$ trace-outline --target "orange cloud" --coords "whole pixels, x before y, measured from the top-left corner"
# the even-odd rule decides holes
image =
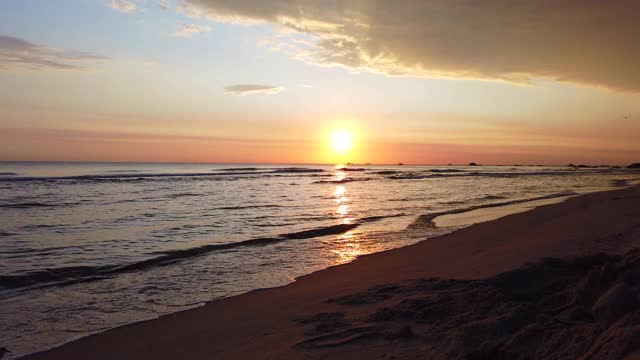
[[[301,0],[189,0],[181,6],[192,16],[204,16],[218,21],[256,23],[269,22],[298,33],[308,34],[313,40],[311,44],[281,36],[297,56],[319,64],[344,66],[395,75],[484,79],[523,83],[539,77],[635,92],[640,91],[640,73],[637,69],[640,48],[635,44],[640,35],[637,17],[640,12],[640,2],[633,0],[604,1],[600,0],[533,0],[527,1],[493,0],[480,1],[472,0],[406,0],[402,1],[372,0]]]
[[[279,86],[266,85],[244,84],[238,85],[231,85],[225,87],[225,92],[229,94],[236,95],[244,95],[260,93],[273,94],[278,93],[284,90],[284,88]]]

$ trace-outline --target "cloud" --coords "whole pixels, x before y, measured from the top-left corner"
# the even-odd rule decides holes
[[[87,70],[85,63],[106,60],[110,60],[110,58],[105,56],[84,52],[56,49],[38,45],[17,37],[0,35],[0,69],[4,69],[16,67],[24,67],[34,69]]]
[[[176,37],[190,37],[194,35],[210,32],[212,30],[210,26],[204,26],[193,24],[189,24],[178,21],[179,27],[177,31],[169,35]]]
[[[640,11],[640,2],[633,0],[604,1],[600,0],[533,0],[523,1],[501,0],[404,0],[400,2],[389,0],[186,0],[181,6],[185,14],[219,21],[239,23],[270,23],[294,33],[281,32],[278,36],[297,58],[323,65],[336,65],[393,75],[497,80],[524,84],[535,78],[545,78],[635,92],[640,91],[640,73],[637,69],[640,49],[635,43],[640,36],[637,15]],[[301,34],[310,38],[311,42],[303,45]]]
[[[225,92],[229,94],[236,95],[246,95],[251,94],[262,93],[273,94],[278,93],[284,90],[284,88],[279,86],[262,85],[248,84],[241,84],[237,85],[231,85],[225,87]]]
[[[168,0],[159,0],[159,4],[160,8],[164,10],[168,10],[170,7],[170,1]]]
[[[130,1],[124,0],[111,0],[110,2],[106,3],[106,6],[114,10],[126,13],[130,13],[136,10],[136,4]]]

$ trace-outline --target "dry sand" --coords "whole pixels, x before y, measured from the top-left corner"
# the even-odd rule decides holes
[[[415,245],[363,257],[352,263],[334,267],[302,277],[288,286],[257,291],[210,303],[203,307],[116,329],[82,339],[43,353],[32,355],[29,359],[418,359],[532,359],[539,358],[630,359],[638,357],[640,349],[640,252],[630,250],[640,244],[640,186],[631,188],[585,195],[469,227],[448,235],[426,240]]]

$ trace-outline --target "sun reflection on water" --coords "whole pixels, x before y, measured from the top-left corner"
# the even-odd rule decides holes
[[[330,241],[333,248],[331,251],[336,255],[335,264],[339,264],[351,261],[363,253],[360,242],[362,234],[356,230],[352,230],[338,235]],[[337,206],[334,212],[335,216],[340,220],[342,224],[352,224],[354,219],[352,217],[352,209],[350,205],[349,193],[347,188],[341,184],[337,184],[333,193],[333,199]],[[338,170],[335,175],[335,181],[343,181],[347,178],[347,174],[343,171]]]
[[[340,203],[348,201],[348,199],[346,196],[346,190],[345,186],[341,185],[337,185],[334,192],[334,200],[338,203]]]
[[[358,233],[354,231],[349,231],[345,233],[337,236],[334,242],[334,247],[331,251],[338,256],[335,262],[337,264],[348,262],[356,259],[359,255],[363,254],[360,244],[362,234]]]
[[[336,187],[333,194],[334,202],[338,205],[334,212],[335,216],[342,221],[343,224],[352,224],[351,212],[351,208],[349,204],[350,200],[348,196],[348,191],[344,185],[338,184]],[[347,177],[344,171],[338,171],[336,174],[336,180],[341,181]]]

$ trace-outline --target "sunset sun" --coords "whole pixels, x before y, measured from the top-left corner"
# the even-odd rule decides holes
[[[332,149],[339,153],[344,153],[351,149],[353,145],[353,137],[351,132],[345,130],[341,130],[335,132],[331,134],[330,140],[330,144]]]

